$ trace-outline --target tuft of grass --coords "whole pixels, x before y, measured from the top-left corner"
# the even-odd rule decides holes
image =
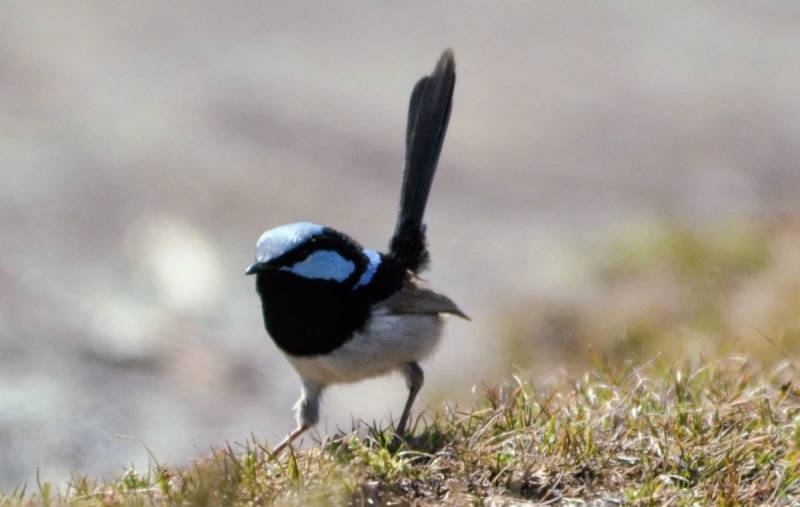
[[[270,455],[267,444],[254,438],[239,446],[226,445],[183,469],[155,463],[143,472],[131,469],[112,482],[99,482],[76,476],[65,490],[56,491],[44,482],[33,493],[21,488],[0,497],[2,506],[43,505],[98,506],[121,505],[507,505],[593,502],[599,505],[785,505],[800,502],[800,388],[794,383],[777,384],[775,370],[766,371],[741,358],[728,358],[698,368],[664,363],[657,359],[640,367],[600,364],[579,379],[541,389],[518,375],[510,383],[487,389],[468,410],[447,406],[421,421],[399,450],[390,450],[391,433],[385,428],[361,423],[354,433],[342,434],[304,450],[293,450],[279,460]]]

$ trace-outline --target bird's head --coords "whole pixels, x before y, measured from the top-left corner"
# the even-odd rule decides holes
[[[298,222],[277,227],[264,232],[257,242],[255,262],[244,271],[248,275],[278,271],[287,272],[305,279],[326,280],[357,287],[368,282],[381,262],[381,256],[372,250],[365,250],[351,238],[333,229],[308,222]]]

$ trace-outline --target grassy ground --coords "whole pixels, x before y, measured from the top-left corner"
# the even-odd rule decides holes
[[[157,463],[156,457],[148,470],[130,470],[115,481],[103,483],[77,475],[65,490],[43,482],[0,495],[0,505],[340,505],[517,505],[547,503],[609,505],[789,505],[800,501],[800,224],[736,224],[703,231],[672,225],[640,229],[616,241],[594,267],[590,287],[560,301],[521,301],[502,322],[498,335],[507,338],[504,346],[521,372],[553,371],[552,365],[564,366],[561,374],[529,379],[521,373],[504,385],[478,391],[471,407],[431,406],[399,451],[389,451],[389,430],[361,423],[351,432],[274,459],[266,442],[256,440],[224,446],[183,469]]]
[[[361,434],[343,435],[276,460],[270,457],[265,443],[255,441],[220,449],[183,470],[156,464],[146,471],[129,471],[117,480],[103,484],[81,477],[74,478],[67,491],[58,493],[48,484],[11,493],[0,504],[21,505],[28,503],[79,505],[321,505],[338,504],[371,505],[514,505],[543,502],[592,503],[599,505],[658,504],[686,505],[789,504],[800,501],[800,389],[792,383],[775,384],[776,372],[765,371],[741,358],[729,358],[695,369],[665,366],[657,360],[637,368],[599,366],[579,381],[539,391],[519,376],[510,384],[483,392],[470,409],[446,407],[419,424],[407,444],[393,454],[388,448],[389,433],[370,426],[360,426]]]

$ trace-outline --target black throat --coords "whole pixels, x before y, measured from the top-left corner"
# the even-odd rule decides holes
[[[262,308],[266,329],[277,345],[286,353],[296,356],[312,356],[331,352],[350,340],[355,333],[363,329],[369,317],[372,306],[399,290],[406,275],[404,270],[390,258],[385,256],[369,284],[353,289],[352,285],[329,280],[305,278],[283,270],[270,270],[259,273],[256,278],[256,286],[262,302]]]

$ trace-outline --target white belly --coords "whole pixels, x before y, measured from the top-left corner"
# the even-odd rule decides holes
[[[397,368],[408,362],[419,361],[432,353],[440,340],[442,328],[442,319],[438,315],[422,314],[413,314],[393,315],[376,312],[368,321],[363,331],[355,334],[351,340],[329,354],[309,357],[301,357],[287,356],[301,377],[318,383],[323,386],[334,383],[347,383],[381,375]]]

